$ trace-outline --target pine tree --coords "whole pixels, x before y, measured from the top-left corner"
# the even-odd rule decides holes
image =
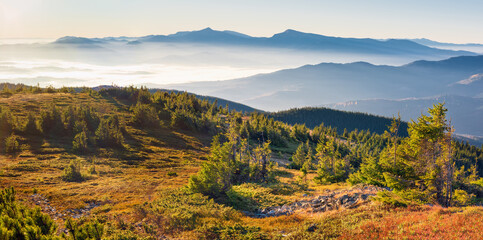
[[[304,144],[305,143],[300,143],[296,151],[292,156],[292,162],[290,165],[291,168],[296,169],[300,169],[306,160],[306,148]]]
[[[333,138],[329,138],[325,143],[319,142],[316,149],[316,157],[318,161],[318,165],[317,176],[313,179],[319,183],[331,183],[341,181],[345,178],[347,174],[346,169],[347,169],[345,160],[341,159],[341,155],[339,151],[338,152],[338,147]]]

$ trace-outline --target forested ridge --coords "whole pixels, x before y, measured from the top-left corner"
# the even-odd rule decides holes
[[[345,128],[349,132],[356,129],[361,130],[368,130],[380,134],[384,133],[384,132],[391,123],[391,118],[383,117],[364,113],[343,111],[320,107],[308,107],[304,108],[298,108],[267,114],[276,120],[291,124],[304,124],[310,128],[316,127],[322,123],[327,126],[331,126],[333,128],[337,128],[338,133],[342,134]],[[407,122],[401,122],[401,126],[400,136],[407,136]]]
[[[187,93],[158,91],[153,93],[146,88],[105,88],[97,90],[83,88],[78,91],[71,88],[42,88],[22,85],[2,88],[0,103],[0,117],[2,170],[0,177],[2,185],[19,187],[23,196],[35,193],[48,194],[61,208],[62,204],[70,204],[67,208],[93,202],[101,206],[92,217],[86,215],[79,221],[64,216],[54,222],[48,216],[34,210],[23,216],[16,213],[30,208],[17,204],[14,189],[7,189],[2,192],[3,203],[0,208],[2,227],[16,221],[15,230],[0,228],[0,236],[6,239],[53,238],[92,239],[120,239],[154,238],[159,235],[185,238],[242,239],[247,236],[257,239],[276,238],[278,230],[264,228],[265,220],[254,221],[249,217],[266,207],[286,205],[298,197],[335,186],[364,186],[375,185],[388,190],[379,192],[373,200],[390,209],[421,208],[429,204],[445,207],[462,207],[481,204],[483,196],[483,149],[452,139],[453,130],[445,115],[447,110],[443,104],[436,104],[417,120],[407,124],[397,118],[389,119],[360,114],[336,112],[328,119],[347,116],[338,126],[333,126],[326,122],[320,124],[286,123],[271,116],[256,112],[242,113]],[[346,235],[339,225],[330,225],[327,231],[307,231],[299,229],[290,215],[286,217],[293,235],[302,238],[334,238]],[[380,124],[373,130],[345,127],[341,124],[360,121],[367,126],[371,118]],[[307,114],[295,114],[298,110],[289,111],[289,116],[321,116],[318,109],[306,109]],[[296,215],[308,223],[315,221],[302,215]],[[14,208],[14,213],[2,209]],[[64,229],[60,235],[56,229]]]

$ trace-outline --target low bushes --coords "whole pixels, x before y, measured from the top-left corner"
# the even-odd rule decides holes
[[[80,161],[78,160],[72,160],[68,166],[64,169],[64,172],[62,177],[64,181],[73,182],[80,182],[84,180],[84,176],[82,175],[80,171],[81,167]]]
[[[235,186],[234,186],[227,192],[228,200],[228,204],[232,206],[236,209],[253,212],[259,209],[274,206],[279,206],[287,203],[284,199],[276,195],[272,194],[272,189],[265,187],[252,183],[247,183]]]
[[[197,229],[210,222],[215,223],[222,220],[226,221],[229,220],[236,221],[239,217],[237,212],[232,208],[221,205],[216,203],[211,199],[201,194],[191,194],[187,191],[183,190],[171,190],[160,193],[157,199],[151,203],[147,203],[137,208],[137,212],[140,219],[148,218],[153,220],[159,231],[169,233],[180,231],[191,230]]]
[[[50,217],[46,214],[41,213],[40,208],[34,208],[34,209],[26,207],[16,201],[15,190],[12,188],[2,189],[0,193],[0,239],[10,240],[43,239],[58,239],[55,235],[57,227]]]

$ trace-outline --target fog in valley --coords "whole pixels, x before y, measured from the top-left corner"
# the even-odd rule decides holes
[[[171,43],[154,42],[140,43],[130,39],[110,41],[101,41],[93,43],[66,44],[44,39],[5,39],[0,42],[0,82],[22,83],[32,85],[61,87],[62,86],[85,86],[92,87],[100,85],[136,86],[161,87],[166,84],[174,84],[194,82],[223,80],[246,77],[261,73],[268,73],[287,68],[294,68],[309,64],[317,64],[323,62],[347,63],[357,61],[366,61],[374,64],[401,65],[418,59],[437,60],[446,58],[443,56],[397,55],[384,55],[344,53],[305,49],[251,47],[230,45],[218,46],[211,44]]]

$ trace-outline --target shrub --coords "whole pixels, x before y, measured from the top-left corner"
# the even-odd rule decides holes
[[[227,193],[229,204],[236,209],[253,212],[259,209],[274,206],[279,206],[287,203],[284,199],[278,196],[272,194],[272,189],[265,187],[263,187],[253,183],[246,183],[237,186],[233,186]]]
[[[68,166],[64,169],[64,173],[62,177],[64,181],[73,182],[80,182],[84,180],[84,178],[81,173],[80,171],[81,167],[80,161],[78,160],[72,160]]]
[[[72,149],[77,152],[82,153],[86,151],[87,151],[87,136],[86,132],[83,131],[75,135],[74,140],[73,142],[72,140]]]
[[[45,135],[52,133],[52,134],[57,135],[64,134],[64,125],[62,121],[61,113],[60,112],[55,105],[56,104],[52,104],[48,109],[41,112],[39,120],[39,125],[41,132]]]
[[[220,219],[236,221],[238,218],[236,212],[231,208],[216,203],[211,199],[198,193],[196,194],[191,194],[184,190],[170,190],[159,194],[159,197],[151,203],[138,207],[138,212],[145,217],[149,219],[155,219],[156,225],[166,232],[176,232],[184,230],[193,230],[200,227],[208,223],[210,219],[218,221]]]
[[[139,103],[133,108],[133,114],[131,119],[131,123],[136,126],[143,127],[156,127],[160,125],[160,121],[156,112],[155,108],[147,104],[143,104]]]
[[[39,207],[33,209],[22,205],[16,201],[15,190],[12,188],[2,189],[0,193],[0,239],[10,240],[43,239],[59,239],[55,236],[57,227],[49,215],[42,213]]]
[[[72,145],[73,143],[73,150],[77,152],[82,153],[86,151],[88,147],[88,139],[86,134],[84,131],[79,133],[75,136]]]
[[[14,127],[12,121],[13,123],[13,117],[11,113],[8,109],[4,108],[0,108],[0,136],[8,136],[12,132]]]
[[[36,120],[33,114],[29,113],[25,124],[23,130],[24,133],[30,135],[37,135],[40,133],[37,126]]]
[[[194,129],[195,127],[193,122],[193,118],[190,117],[188,113],[184,113],[183,111],[179,110],[175,110],[175,111],[171,113],[171,118],[170,125],[173,127],[189,130],[190,129]]]
[[[97,172],[95,168],[95,165],[93,165],[89,167],[88,172],[90,174],[97,174]]]
[[[19,138],[18,136],[11,134],[13,135],[11,135],[5,139],[5,152],[11,154],[16,153],[20,151],[20,145],[18,140]]]
[[[465,191],[460,189],[456,189],[453,194],[453,199],[452,199],[456,205],[460,206],[464,206],[470,203],[471,203],[474,198],[474,196],[473,194],[469,194]]]
[[[102,147],[122,147],[123,141],[124,143],[124,138],[122,132],[119,119],[117,115],[110,117],[106,119],[101,120],[99,125],[95,133],[98,145]]]
[[[271,239],[265,234],[260,232],[260,228],[258,227],[244,226],[238,223],[234,225],[225,225],[219,224],[207,225],[197,230],[199,239]]]
[[[168,176],[173,177],[177,176],[179,175],[175,172],[170,171],[170,172],[167,173]]]
[[[66,222],[65,226],[69,231],[69,235],[72,239],[79,240],[101,240],[104,234],[104,225],[100,223],[97,219],[86,221],[76,221],[69,218]]]
[[[384,205],[392,207],[406,207],[408,206],[408,202],[396,193],[387,191],[379,191],[376,196],[372,197],[375,198],[373,199],[383,204]]]

